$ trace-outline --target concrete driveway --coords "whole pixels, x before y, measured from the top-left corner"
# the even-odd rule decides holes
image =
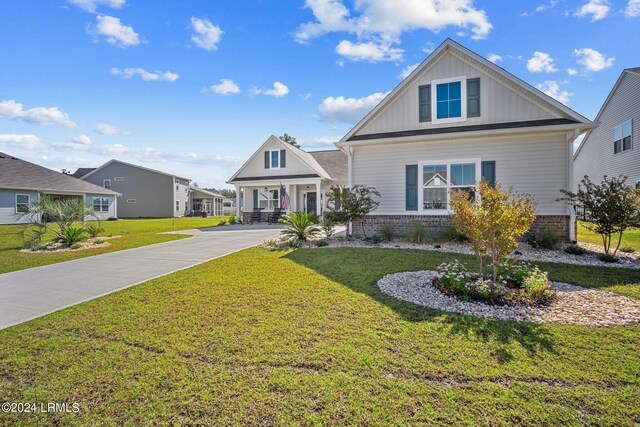
[[[190,238],[94,256],[61,263],[8,273],[0,274],[0,329],[24,322],[67,307],[211,260],[255,245],[278,236],[280,225],[248,225],[246,226],[229,226],[180,231],[175,233],[194,235]]]

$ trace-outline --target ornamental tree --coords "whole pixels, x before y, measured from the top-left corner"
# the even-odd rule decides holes
[[[465,235],[470,241],[478,261],[482,276],[486,277],[487,269],[486,256],[490,256],[492,267],[492,279],[497,280],[498,270],[507,256],[517,248],[518,241],[529,229],[536,217],[534,200],[532,195],[513,193],[511,188],[503,192],[499,182],[493,187],[483,180],[478,186],[479,198],[467,191],[452,191],[450,196],[451,208],[455,211],[450,216],[450,220],[458,232]]]
[[[603,181],[599,184],[593,183],[586,174],[581,182],[576,193],[565,190],[561,190],[565,197],[557,200],[566,200],[576,205],[581,205],[589,215],[585,227],[601,235],[604,249],[606,254],[610,252],[614,236],[617,236],[617,242],[612,254],[616,254],[620,246],[624,232],[628,229],[640,227],[640,189],[636,189],[626,184],[627,177],[623,175],[609,178],[605,175]]]
[[[351,188],[339,187],[332,187],[327,197],[329,208],[328,212],[325,213],[325,217],[336,223],[344,223],[348,234],[348,228],[350,222],[362,220],[363,235],[367,236],[364,227],[364,217],[377,208],[380,202],[377,199],[381,197],[380,193],[372,186],[356,185]]]

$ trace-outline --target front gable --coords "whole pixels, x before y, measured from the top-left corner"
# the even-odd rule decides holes
[[[487,126],[502,124],[526,123],[530,125],[570,123],[589,123],[589,121],[540,91],[525,83],[481,57],[448,39],[395,89],[350,132],[340,142],[368,135],[376,135],[412,131],[437,131],[444,128],[465,127],[480,129]],[[446,107],[451,109],[451,116],[442,113]],[[449,84],[451,89],[447,97]]]
[[[307,153],[284,142],[275,136],[271,136],[267,140],[245,163],[232,177],[228,182],[276,177],[297,177],[304,176],[325,177],[326,173],[320,167],[310,163]],[[278,166],[272,166],[272,155],[278,158],[276,162]],[[284,150],[284,158],[280,152]],[[282,165],[283,158],[285,164]],[[309,159],[314,163],[313,159]]]

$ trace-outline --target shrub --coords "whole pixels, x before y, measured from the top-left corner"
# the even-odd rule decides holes
[[[457,260],[453,262],[447,263],[442,263],[437,265],[437,270],[440,275],[439,282],[441,286],[460,292],[465,293],[467,288],[467,283],[471,280],[471,276],[464,265]]]
[[[410,242],[419,244],[427,242],[428,238],[428,232],[426,228],[423,223],[416,221],[413,225],[408,234],[407,237]]]
[[[284,228],[280,231],[282,235],[290,238],[292,237],[297,241],[305,241],[318,235],[322,230],[313,222],[316,214],[299,212],[295,212],[282,216],[279,220],[280,223],[284,224]]]
[[[95,238],[105,230],[100,227],[100,226],[99,222],[96,222],[86,225],[85,229],[87,233],[90,238]]]
[[[323,239],[324,240],[319,240],[315,242],[315,246],[318,247],[323,247],[328,246],[328,242],[327,241]]]
[[[98,245],[103,244],[107,241],[106,240],[101,238],[97,238],[99,239],[95,239],[93,243]]]
[[[69,246],[70,249],[80,249],[82,245],[78,242],[76,243],[75,243]]]
[[[541,271],[537,266],[530,270],[529,270],[522,283],[522,286],[528,296],[537,302],[546,302],[554,296],[554,292],[549,283],[547,273]]]
[[[387,224],[383,224],[380,228],[379,230],[379,234],[381,238],[385,241],[390,242],[394,240],[396,236],[396,234],[395,230],[391,225]]]
[[[31,251],[40,251],[46,249],[47,245],[37,241],[28,241],[25,245],[25,249],[27,249]]]
[[[610,253],[605,253],[598,256],[599,260],[606,263],[616,263],[620,260],[616,256]]]
[[[564,250],[566,253],[574,255],[583,255],[586,253],[585,249],[575,244],[570,244],[565,247]]]
[[[450,226],[442,229],[437,232],[434,237],[433,240],[437,242],[449,242],[454,241],[459,242],[463,242],[468,240],[465,235],[457,231],[454,226]]]
[[[557,231],[553,229],[545,228],[540,233],[536,240],[537,246],[546,249],[554,250],[559,248],[562,240],[560,236]]]
[[[237,223],[237,219],[236,215],[231,215],[228,219],[228,223],[232,225]]]
[[[640,222],[640,189],[631,187],[626,184],[627,177],[622,175],[617,178],[604,176],[604,180],[599,184],[595,184],[585,175],[580,184],[576,193],[565,190],[560,190],[566,196],[561,199],[583,207],[588,214],[590,220],[584,225],[589,229],[601,235],[604,249],[607,255],[610,251],[614,242],[614,236],[618,238],[613,249],[613,254],[615,255],[621,243],[624,232],[628,229],[637,227]]]
[[[300,241],[298,240],[293,240],[289,242],[289,247],[293,249],[301,248],[300,247]]]
[[[498,270],[504,258],[517,248],[519,239],[526,233],[535,219],[535,206],[532,196],[524,194],[514,194],[511,189],[503,192],[499,183],[493,187],[483,180],[478,187],[480,197],[470,197],[469,193],[464,191],[452,192],[450,196],[451,207],[454,211],[450,218],[457,231],[465,235],[470,241],[477,258],[482,278],[486,276],[486,266],[485,257],[489,253],[493,267],[492,281],[496,283]]]
[[[220,220],[218,224],[218,226],[223,226],[227,224],[227,221],[223,219],[224,220]]]
[[[327,196],[327,200],[329,209],[324,215],[336,223],[345,223],[347,237],[350,231],[348,227],[350,222],[362,221],[362,228],[364,236],[366,237],[364,222],[364,218],[378,207],[380,202],[377,200],[382,195],[373,187],[361,185],[356,185],[351,188],[337,187],[332,187]]]
[[[334,221],[329,218],[325,216],[322,220],[320,224],[326,238],[329,238],[334,234],[335,230],[335,225]]]
[[[377,235],[373,235],[370,240],[372,244],[376,245],[381,243],[383,240],[383,238],[381,236]]]
[[[87,239],[86,233],[86,229],[83,227],[67,227],[62,230],[54,230],[55,236],[53,240],[66,246],[70,247],[75,244],[83,241]]]
[[[629,246],[624,246],[619,249],[621,252],[628,253],[634,253],[635,251],[635,249],[633,247]]]

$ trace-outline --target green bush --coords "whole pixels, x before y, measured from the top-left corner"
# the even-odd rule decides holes
[[[599,255],[599,260],[606,263],[617,263],[619,260],[616,256],[610,253],[606,253]]]
[[[327,241],[323,239],[324,240],[319,240],[315,242],[315,246],[318,247],[323,247],[328,246],[328,242]]]
[[[326,238],[329,238],[334,234],[335,230],[335,223],[330,217],[325,215],[320,224]]]
[[[546,272],[542,272],[537,266],[530,270],[529,270],[522,283],[522,286],[528,296],[537,302],[547,302],[554,294],[554,292],[550,285]]]
[[[97,239],[95,239],[93,243],[96,244],[103,244],[107,241],[105,239],[99,238]]]
[[[619,251],[626,253],[634,253],[635,251],[635,249],[633,247],[629,246],[624,246],[620,248]]]
[[[381,243],[383,240],[383,238],[381,236],[377,235],[373,235],[370,240],[372,244],[376,245]]]
[[[223,226],[227,224],[227,221],[223,219],[224,220],[220,220],[218,224],[218,226]]]
[[[560,236],[556,230],[552,229],[544,228],[540,233],[536,239],[539,247],[546,249],[554,250],[559,248],[561,244],[562,240]]]
[[[463,242],[468,241],[468,238],[463,234],[457,231],[454,226],[450,226],[442,229],[438,231],[435,235],[433,240],[437,242],[452,242],[450,241]]]
[[[305,241],[316,236],[321,232],[320,228],[316,225],[317,215],[313,213],[294,212],[283,216],[279,220],[280,223],[284,224],[284,228],[281,230],[281,234],[289,238],[293,237],[298,241]]]
[[[391,225],[387,224],[384,224],[380,227],[379,232],[379,236],[385,241],[390,242],[394,240],[396,236],[396,234],[395,230]]]
[[[587,252],[586,251],[585,249],[575,244],[570,244],[565,247],[564,250],[566,253],[574,255],[583,255]]]
[[[232,225],[237,223],[237,219],[236,215],[231,215],[228,220],[228,223]]]
[[[27,249],[31,251],[40,251],[46,249],[46,244],[40,242],[35,240],[29,240],[31,241],[27,241],[25,245],[25,249]]]
[[[420,222],[416,221],[413,225],[408,234],[407,238],[410,242],[419,244],[424,243],[428,241],[429,234],[426,227]]]
[[[90,238],[95,238],[105,230],[100,227],[100,222],[94,222],[89,224],[88,224],[84,227],[87,233]]]
[[[67,227],[59,231],[54,229],[55,236],[53,241],[60,243],[66,246],[70,247],[75,244],[83,241],[87,239],[85,227]]]
[[[68,247],[71,249],[79,249],[81,248],[81,244],[79,243],[75,243],[71,245]]]

